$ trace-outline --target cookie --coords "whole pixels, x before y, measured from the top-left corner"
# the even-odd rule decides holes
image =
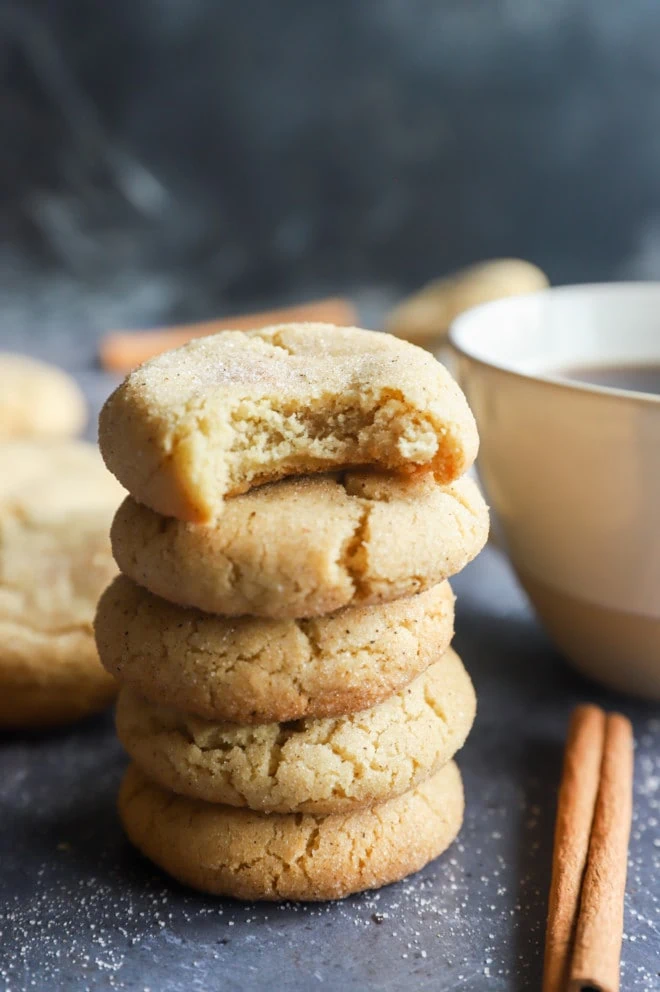
[[[386,327],[391,333],[422,347],[435,348],[446,339],[453,321],[463,312],[484,303],[508,297],[537,292],[549,286],[548,278],[537,266],[521,259],[505,258],[484,261],[434,280],[412,295],[403,300],[387,317]]]
[[[228,331],[197,340],[145,363],[133,372],[108,400],[101,414],[99,438],[106,463],[136,500],[162,514],[193,522],[206,522],[222,513],[224,498],[282,478],[361,465],[407,473],[430,469],[440,483],[449,483],[464,473],[474,461],[479,443],[475,423],[463,394],[446,369],[421,349],[379,332],[312,323],[284,325],[246,332]]]
[[[116,573],[107,530],[123,491],[106,469],[95,447],[80,441],[50,442],[25,441],[0,443],[0,727],[40,726],[67,722],[105,707],[115,695],[115,682],[100,664],[94,642],[92,624],[98,595]]]
[[[175,606],[119,575],[100,598],[95,624],[98,652],[105,667],[122,682],[152,700],[210,719],[249,723],[284,722],[310,716],[336,716],[373,706],[407,684],[447,650],[453,634],[454,598],[447,582],[418,595],[380,606],[347,608],[329,616],[296,621],[243,617],[233,619]]]
[[[482,549],[488,534],[488,510],[474,482],[467,477],[443,488],[430,475],[409,479],[375,473],[351,472],[345,474],[310,476],[268,485],[227,501],[224,514],[211,525],[190,524],[162,516],[128,498],[119,509],[112,528],[113,551],[121,571],[153,593],[182,606],[194,606],[211,613],[297,618],[326,614],[345,607],[386,602],[423,591],[460,571]]]
[[[148,777],[174,792],[210,802],[249,808],[262,812],[306,812],[324,814],[344,812],[404,793],[437,771],[461,748],[474,721],[476,702],[472,683],[458,656],[451,649],[408,686],[375,707],[341,717],[247,726],[206,720],[146,700],[129,688],[120,689],[116,719],[118,736],[131,757]]]
[[[23,438],[65,438],[79,433],[84,426],[87,415],[85,399],[76,382],[59,368],[21,354],[0,353],[0,440]]]
[[[129,839],[144,855],[177,880],[203,892],[246,900],[291,900],[314,901],[340,899],[357,892],[387,885],[415,872],[442,853],[454,840],[462,823],[464,803],[460,773],[452,761],[439,772],[412,791],[380,805],[346,814],[325,816],[273,814],[266,815],[172,795],[144,777],[134,765],[128,769],[119,793],[119,814]]]

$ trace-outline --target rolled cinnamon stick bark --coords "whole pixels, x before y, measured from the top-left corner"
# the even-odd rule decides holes
[[[623,930],[624,896],[627,870],[628,848],[632,816],[633,764],[633,736],[630,722],[619,714],[608,714],[606,724],[604,749],[599,788],[582,891],[570,971],[569,992],[618,992],[620,985],[620,958]]]
[[[558,798],[552,872],[546,933],[543,992],[565,992],[569,973],[570,958],[580,900],[580,893],[588,855],[590,836],[598,792],[604,743],[606,720],[605,713],[596,706],[584,705],[576,708],[571,718],[566,745],[562,777]]]
[[[144,361],[163,352],[180,346],[195,338],[215,333],[225,329],[243,330],[268,326],[280,323],[307,321],[332,323],[347,326],[356,323],[357,317],[355,308],[349,300],[342,298],[329,298],[280,309],[240,315],[189,325],[153,330],[118,331],[107,334],[101,341],[99,352],[101,364],[108,371],[126,373]]]

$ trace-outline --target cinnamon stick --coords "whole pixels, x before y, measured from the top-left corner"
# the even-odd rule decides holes
[[[576,708],[571,719],[565,752],[562,778],[558,798],[544,964],[543,992],[565,992],[568,978],[571,951],[580,898],[580,894],[589,848],[589,842],[598,791],[604,743],[606,720],[604,712],[596,706],[584,705]]]
[[[349,300],[342,298],[328,298],[294,306],[244,315],[222,318],[206,322],[154,330],[118,331],[107,334],[101,341],[99,355],[102,366],[108,371],[125,373],[149,358],[168,350],[178,347],[195,338],[215,333],[224,329],[247,329],[263,327],[279,323],[311,321],[332,323],[346,326],[354,324],[357,318],[355,308]]]
[[[620,961],[628,848],[632,815],[633,761],[633,737],[630,721],[618,714],[608,714],[600,782],[583,885],[568,987],[569,992],[618,992],[620,985]]]

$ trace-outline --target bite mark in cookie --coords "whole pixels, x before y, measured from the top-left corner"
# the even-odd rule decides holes
[[[285,477],[363,465],[412,475],[421,470],[432,471],[439,482],[450,483],[468,469],[476,455],[478,440],[474,420],[462,392],[446,370],[423,350],[382,333],[322,324],[292,324],[248,332],[228,331],[194,342],[153,359],[131,373],[105,405],[100,422],[100,444],[108,466],[138,501],[165,515],[193,522],[205,522],[223,512],[225,498]]]

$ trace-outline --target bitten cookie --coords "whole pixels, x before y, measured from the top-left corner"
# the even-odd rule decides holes
[[[100,598],[95,624],[96,639],[101,661],[110,673],[149,699],[210,719],[249,723],[283,722],[308,717],[335,716],[367,708],[383,700],[416,677],[447,650],[453,634],[454,597],[447,582],[418,595],[379,606],[347,608],[329,616],[296,621],[243,617],[233,619],[175,606],[119,575]]]
[[[262,814],[175,796],[147,780],[134,765],[128,769],[119,794],[120,818],[131,842],[147,857],[180,882],[205,892],[247,900],[330,900],[389,884],[417,871],[440,854],[454,841],[462,822],[464,804],[462,781],[453,761],[416,789],[386,803],[352,813],[329,816]]]
[[[103,708],[115,696],[116,684],[99,662],[93,636],[92,623],[98,595],[116,572],[108,536],[109,523],[123,492],[104,466],[96,448],[83,442],[25,442],[0,443],[0,727],[40,726],[66,722]]]
[[[129,498],[120,507],[112,527],[113,553],[122,572],[155,594],[184,606],[194,606],[211,613],[296,618],[330,613],[344,607],[386,602],[423,591],[460,571],[482,549],[488,534],[488,510],[474,482],[466,477],[445,488],[428,475],[410,479],[376,473],[352,472],[340,475],[311,476],[268,485],[227,501],[223,515],[211,525],[190,524],[162,516]]]
[[[378,332],[313,323],[284,325],[246,332],[228,331],[198,340],[153,359],[132,372],[105,405],[100,417],[100,445],[106,463],[137,501],[162,514],[201,523],[221,514],[224,498],[280,478],[359,465],[411,473],[423,468],[431,470],[441,484],[453,481],[471,467],[479,442],[473,416],[460,389],[443,366],[419,348]]]
[[[266,812],[307,812],[322,814],[343,812],[390,798],[409,790],[448,762],[465,741],[474,720],[476,702],[472,683],[458,656],[451,650],[408,686],[377,706],[343,717],[248,726],[208,721],[148,701],[129,688],[121,688],[117,706],[117,733],[124,747],[148,777],[174,792],[209,801]]]
[[[35,437],[63,438],[77,434],[84,426],[87,414],[85,399],[76,382],[67,374],[57,367],[20,354],[0,353],[0,440]]]

